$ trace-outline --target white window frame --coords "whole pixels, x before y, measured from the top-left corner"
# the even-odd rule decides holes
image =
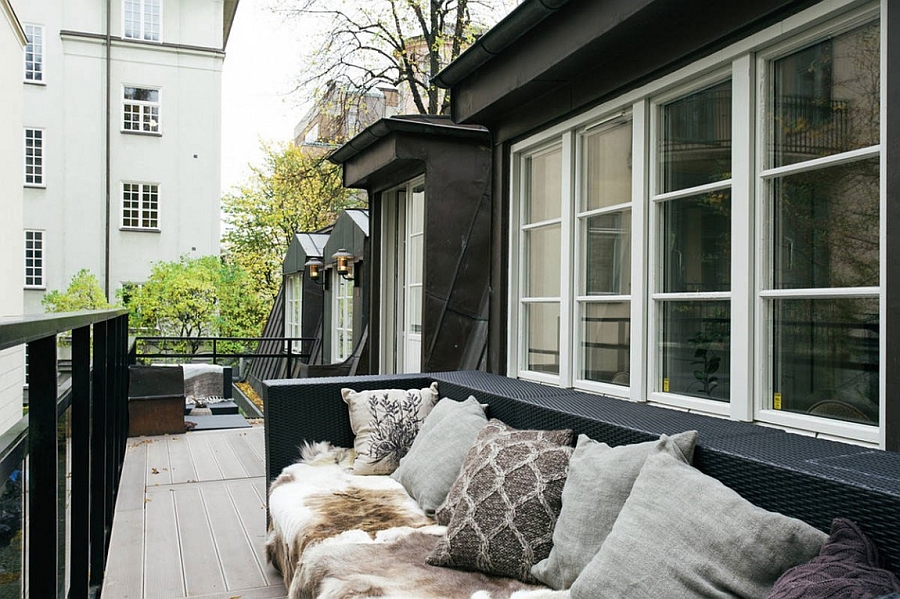
[[[125,39],[130,39],[149,42],[161,43],[163,38],[163,0],[122,0],[122,37]],[[128,8],[129,5],[136,5],[139,17],[138,30],[129,35],[127,18]],[[158,22],[155,24],[157,29],[154,37],[152,29],[148,26],[146,9],[155,5],[158,9]],[[150,34],[149,38],[145,37]]]
[[[847,290],[845,295],[878,298],[880,303],[880,424],[875,426],[770,410],[767,406],[768,372],[764,299],[780,292],[764,291],[765,259],[755,257],[762,245],[765,180],[782,172],[778,169],[765,170],[761,149],[765,102],[765,61],[836,32],[848,30],[877,18],[881,18],[881,142],[876,146],[821,160],[839,162],[865,156],[881,158],[881,201],[880,238],[884,240],[886,206],[884,141],[886,124],[886,0],[860,5],[852,0],[817,4],[692,64],[512,145],[509,190],[511,201],[509,256],[509,319],[507,372],[510,376],[725,417],[733,420],[754,421],[806,434],[883,446],[885,441],[885,271],[885,244],[881,243],[881,283],[879,287]],[[563,144],[563,182],[580,195],[579,144],[572,141],[581,131],[625,111],[632,112],[634,132],[632,227],[632,369],[630,387],[625,391],[576,378],[578,340],[574,283],[563,284],[560,310],[569,338],[560,340],[561,357],[560,376],[552,377],[522,369],[524,343],[521,211],[524,185],[524,159],[553,144]],[[729,403],[663,393],[652,389],[657,366],[658,307],[655,303],[658,234],[656,204],[681,195],[682,191],[653,195],[656,183],[656,114],[660,104],[726,77],[732,81],[732,176],[730,182],[732,209],[731,240],[732,245],[731,290],[721,295],[731,301],[731,390]],[[582,276],[583,263],[567,215],[563,215],[561,277]],[[573,211],[578,194],[563,189],[563,211]],[[699,188],[692,188],[684,194],[696,194]],[[810,165],[787,167],[802,170]]]
[[[46,289],[46,243],[45,234],[44,230],[29,229],[24,230],[24,280],[26,289]],[[27,265],[30,259],[34,262],[31,266]],[[40,252],[40,256],[35,256],[33,252]],[[32,247],[28,248],[31,242]]]
[[[120,205],[121,211],[120,226],[122,230],[137,231],[149,231],[156,232],[160,231],[160,208],[161,184],[153,182],[123,181],[120,188]],[[137,186],[137,207],[126,206],[126,202],[131,200],[126,198],[126,186]],[[126,224],[126,212],[133,210],[137,211],[138,225]],[[146,203],[145,192],[155,193],[155,206],[150,203]]]
[[[285,276],[285,316],[284,320],[285,336],[291,338],[298,338],[302,336],[302,310],[303,288],[303,272],[289,274]],[[302,352],[302,341],[295,339],[288,342],[293,353],[298,353]]]
[[[23,54],[23,81],[28,84],[45,85],[44,75],[46,74],[45,26],[36,24],[26,23],[22,25],[26,34],[27,44]],[[29,68],[28,53],[32,53],[32,59],[31,64],[39,66],[41,68]],[[38,45],[32,40],[35,33],[39,33],[40,37]]]
[[[46,183],[45,171],[46,165],[46,137],[44,128],[30,127],[24,128],[23,163],[23,173],[24,183],[25,187],[46,188]],[[29,166],[32,169],[29,175]],[[39,137],[34,134],[40,133]],[[29,157],[29,150],[32,152]]]
[[[345,279],[335,269],[331,269],[333,273],[332,331],[333,331],[331,352],[333,363],[339,363],[348,358],[353,353],[353,315],[354,281]],[[342,343],[341,333],[344,334]]]
[[[129,134],[138,134],[161,135],[161,115],[162,92],[160,88],[154,86],[122,85],[122,113],[120,123],[122,133]],[[132,100],[125,97],[128,88],[157,92],[157,101]],[[136,107],[138,116],[137,129],[127,128],[130,122],[127,118],[129,107]],[[148,114],[152,123],[149,127],[145,126],[145,118]]]

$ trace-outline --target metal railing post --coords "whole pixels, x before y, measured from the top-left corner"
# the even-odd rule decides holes
[[[106,531],[107,490],[105,485],[107,464],[107,459],[113,459],[106,454],[107,436],[106,406],[107,400],[107,377],[106,358],[108,343],[107,335],[108,323],[103,322],[94,324],[93,351],[94,358],[93,379],[93,400],[91,406],[92,437],[91,442],[91,485],[90,534],[91,538],[90,551],[90,582],[92,586],[98,586],[102,583],[105,563],[107,536]]]
[[[90,325],[73,330],[72,335],[72,393],[71,422],[72,447],[71,472],[71,517],[70,530],[71,540],[70,563],[70,595],[72,599],[88,597],[89,588],[90,550],[91,543],[90,528],[91,438],[90,353]]]
[[[57,596],[59,570],[58,557],[59,538],[57,426],[57,399],[56,336],[52,335],[28,343],[30,378],[29,391],[28,476],[28,556],[30,566],[28,570],[29,596],[51,598]]]

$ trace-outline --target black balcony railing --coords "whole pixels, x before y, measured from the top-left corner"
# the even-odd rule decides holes
[[[22,596],[78,599],[97,596],[101,588],[127,436],[127,376],[128,356],[127,313],[123,310],[105,310],[0,319],[0,351],[27,345],[29,389],[28,414],[0,438],[0,479],[6,487],[14,473],[27,484],[22,545],[25,549]],[[57,335],[71,333],[72,361],[70,384],[58,384]],[[68,481],[65,465],[72,464]]]

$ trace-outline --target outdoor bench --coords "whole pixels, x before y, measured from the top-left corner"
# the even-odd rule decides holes
[[[353,447],[354,437],[340,389],[423,388],[437,380],[440,396],[461,400],[471,396],[489,407],[489,416],[519,429],[570,429],[614,446],[644,442],[690,430],[699,431],[693,463],[701,472],[714,477],[757,506],[801,520],[826,533],[836,517],[854,520],[876,545],[892,571],[900,574],[900,454],[794,434],[771,428],[658,407],[474,371],[452,372],[265,381],[264,386],[267,481],[271,482],[298,458],[298,446],[303,442],[329,441],[340,447]]]

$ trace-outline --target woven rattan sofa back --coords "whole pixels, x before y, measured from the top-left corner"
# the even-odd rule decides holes
[[[892,570],[900,574],[900,454],[822,440],[764,427],[646,405],[474,371],[426,374],[370,376],[268,381],[264,382],[267,473],[270,481],[298,457],[298,445],[303,441],[329,441],[342,446],[352,446],[353,436],[339,389],[420,388],[437,379],[441,396],[461,400],[471,395],[490,406],[490,415],[518,428],[568,428],[613,445],[641,442],[687,430],[700,431],[694,463],[703,472],[718,479],[756,505],[800,519],[827,532],[834,517],[847,517],[859,523],[888,559]],[[723,514],[723,525],[727,527],[727,514]]]

